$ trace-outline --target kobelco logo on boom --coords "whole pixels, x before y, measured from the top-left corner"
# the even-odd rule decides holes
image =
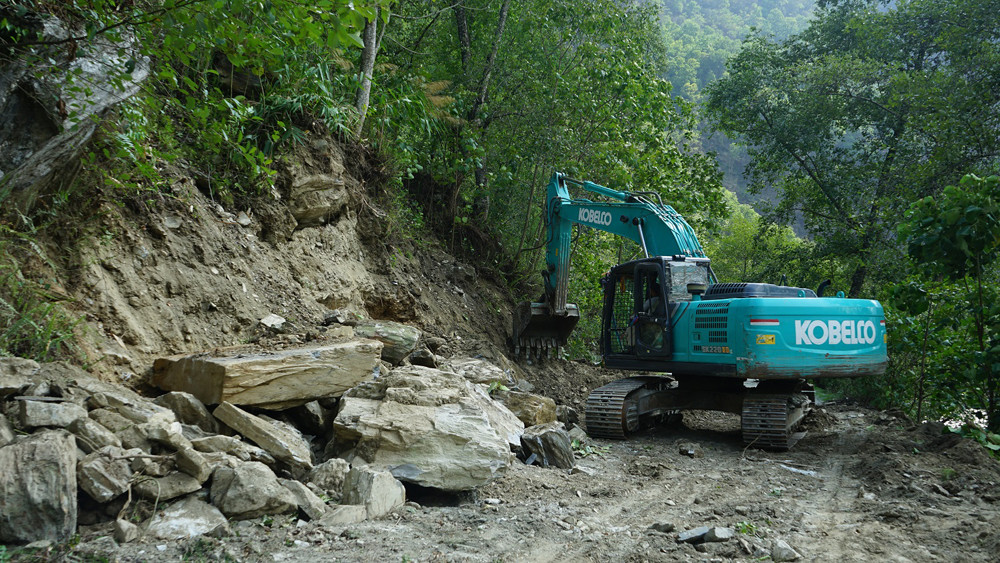
[[[582,222],[588,222],[607,226],[612,223],[612,215],[608,212],[584,208],[580,208],[579,211],[578,220]]]
[[[871,344],[875,342],[877,332],[873,321],[857,321],[849,320],[841,321],[831,320],[827,321],[817,320],[795,320],[795,336],[797,345],[848,344]]]

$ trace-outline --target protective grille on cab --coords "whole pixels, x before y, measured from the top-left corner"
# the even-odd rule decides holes
[[[708,302],[700,302],[695,312],[695,329],[704,330],[708,331],[708,342],[714,344],[724,344],[728,342],[728,314],[729,302],[716,303]]]

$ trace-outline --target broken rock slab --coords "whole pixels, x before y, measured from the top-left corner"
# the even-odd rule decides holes
[[[63,430],[44,430],[0,448],[0,516],[0,544],[20,544],[43,540],[59,542],[67,540],[76,532],[77,514],[76,446],[74,436]]]
[[[396,369],[377,380],[360,385],[344,395],[338,415],[334,422],[335,444],[344,448],[353,448],[353,454],[372,464],[387,467],[397,479],[423,486],[452,491],[470,490],[489,482],[507,468],[514,460],[509,447],[519,445],[524,424],[505,407],[491,399],[483,389],[456,374],[419,366],[408,366]]]
[[[180,391],[173,391],[160,396],[153,400],[155,404],[169,409],[174,412],[177,418],[181,423],[196,426],[209,433],[214,434],[219,432],[218,422],[211,414],[205,405],[192,394]]]
[[[377,470],[365,466],[352,468],[346,477],[343,488],[343,503],[350,505],[361,505],[365,506],[368,519],[376,519],[384,516],[405,503],[405,487],[390,472]]]
[[[41,427],[48,427],[65,428],[78,419],[87,417],[87,410],[79,405],[68,402],[57,402],[25,399],[18,401],[18,417],[21,428],[30,429]]]
[[[77,462],[77,480],[80,488],[96,501],[100,503],[105,503],[110,501],[127,491],[133,474],[125,450],[112,446],[107,446],[97,451],[89,454]]]
[[[207,354],[181,355],[158,359],[154,362],[152,382],[159,388],[169,391],[183,391],[191,394],[205,404],[227,403],[277,410],[298,406],[320,398],[340,396],[344,391],[371,377],[382,352],[382,343],[373,340],[355,339],[317,346],[289,349],[270,353],[238,354],[231,356],[215,357]]]
[[[384,344],[381,354],[382,359],[393,365],[397,365],[414,351],[421,334],[420,330],[411,326],[391,321],[361,321],[354,328],[355,334],[360,337],[377,340]]]
[[[344,481],[350,469],[350,465],[346,460],[338,458],[332,458],[316,466],[312,469],[307,477],[307,482],[312,483],[324,491],[330,496],[339,500],[342,495]]]
[[[305,471],[312,469],[311,454],[308,443],[300,436],[282,426],[246,412],[230,403],[222,403],[213,413],[215,417],[234,430],[252,441],[279,460],[298,470]]]
[[[305,485],[298,481],[289,479],[279,479],[279,483],[293,494],[296,498],[299,510],[303,514],[310,520],[316,520],[322,517],[325,513],[327,508],[325,502]]]

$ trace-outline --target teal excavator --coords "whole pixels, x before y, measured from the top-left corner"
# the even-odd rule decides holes
[[[585,418],[590,436],[621,439],[690,408],[741,414],[744,442],[757,447],[782,450],[791,447],[803,434],[796,429],[813,404],[814,394],[809,379],[874,376],[884,372],[887,360],[885,319],[878,301],[823,295],[823,285],[818,290],[762,283],[719,283],[693,229],[671,206],[663,204],[656,192],[622,192],[555,172],[547,188],[547,269],[543,272],[544,292],[539,302],[521,302],[513,314],[513,342],[516,356],[542,359],[566,343],[580,316],[579,307],[567,302],[573,224],[596,228],[637,242],[645,257],[614,266],[602,279],[604,299],[600,345],[605,367],[641,372],[593,390],[588,397]],[[604,198],[600,201],[571,197],[568,184]]]

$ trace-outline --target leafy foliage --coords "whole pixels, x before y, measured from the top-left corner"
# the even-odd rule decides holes
[[[895,247],[894,226],[910,202],[936,192],[963,172],[989,169],[997,162],[997,77],[983,73],[998,69],[1000,54],[995,38],[998,14],[973,0],[881,2],[873,1],[825,1],[807,30],[778,43],[758,32],[729,63],[729,74],[709,87],[708,106],[717,127],[748,145],[752,191],[775,187],[782,198],[770,215],[780,221],[801,213],[821,256],[836,257],[852,265],[850,295],[860,296],[869,280],[880,284],[902,265]]]
[[[996,284],[990,283],[1000,255],[1000,177],[981,178],[970,175],[963,178],[958,186],[947,186],[938,197],[923,198],[912,205],[898,231],[908,244],[909,253],[925,276],[939,276],[964,288],[949,295],[958,316],[939,320],[945,329],[955,331],[960,338],[953,349],[944,350],[944,358],[934,357],[931,361],[955,363],[945,372],[951,375],[948,391],[959,395],[955,401],[960,407],[985,410],[990,431],[1000,430],[1000,308]],[[930,315],[931,303],[924,305],[923,300],[907,300],[906,304],[913,313]],[[914,291],[905,292],[906,286],[896,292],[911,298]],[[918,389],[923,389],[923,371]]]

